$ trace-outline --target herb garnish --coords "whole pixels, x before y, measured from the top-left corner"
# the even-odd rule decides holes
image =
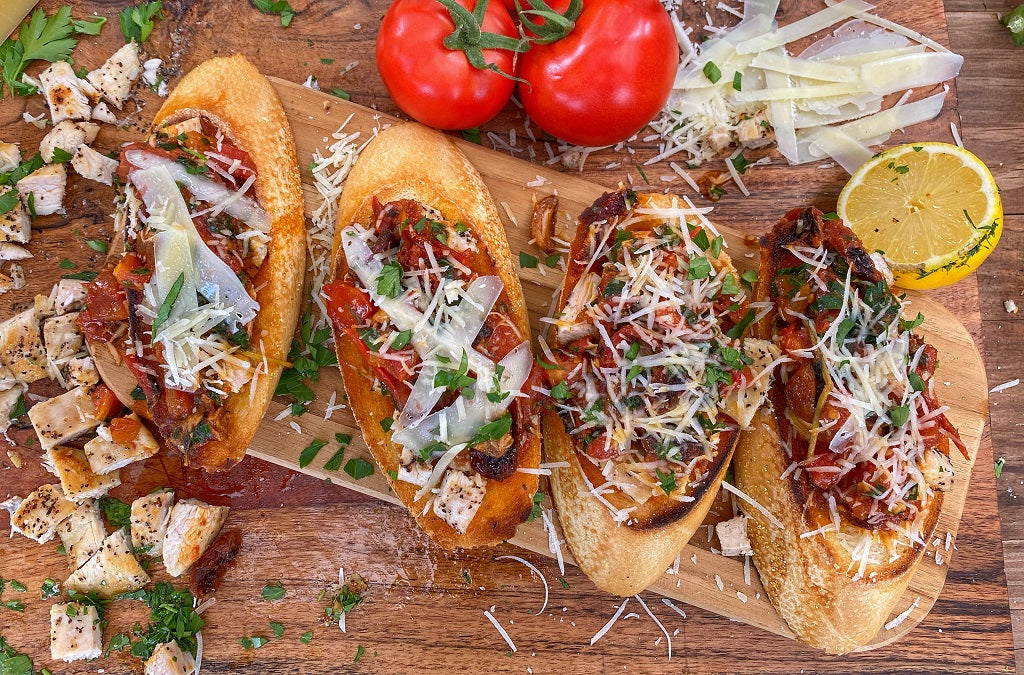
[[[277,584],[264,586],[261,593],[263,599],[269,601],[276,601],[285,597],[286,591],[281,582],[277,582]]]
[[[349,460],[344,467],[344,472],[356,480],[371,476],[374,472],[374,466],[362,457],[358,457]]]
[[[155,20],[163,18],[162,13],[162,3],[158,0],[143,2],[135,6],[127,7],[119,12],[119,23],[126,42],[134,41],[140,45],[151,35]]]
[[[327,441],[316,439],[314,439],[300,452],[299,463],[300,468],[304,468],[310,464],[322,448],[328,444]]]

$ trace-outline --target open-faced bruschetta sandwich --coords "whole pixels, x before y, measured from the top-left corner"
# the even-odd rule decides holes
[[[759,510],[746,508],[755,563],[772,602],[801,641],[831,653],[847,653],[868,642],[877,634],[910,580],[936,524],[945,492],[954,482],[951,447],[969,455],[935,395],[934,373],[938,360],[937,351],[914,333],[922,319],[904,320],[882,256],[866,253],[857,237],[838,219],[825,219],[817,208],[791,210],[762,240],[758,295],[774,304],[774,310],[756,326],[756,334],[775,337],[788,360],[777,367],[768,405],[757,414],[753,431],[743,436],[734,461],[738,487],[775,517],[774,522]]]
[[[664,573],[706,516],[730,462],[740,428],[747,427],[768,387],[768,368],[777,353],[771,343],[740,339],[758,311],[750,306],[740,276],[723,249],[725,240],[699,210],[673,196],[620,190],[601,197],[579,217],[565,279],[552,319],[549,379],[552,406],[543,417],[546,461],[568,463],[568,467],[553,470],[551,481],[554,500],[568,545],[582,570],[602,589],[624,596],[638,593]]]
[[[432,538],[447,549],[498,543],[512,536],[530,512],[539,476],[519,469],[537,469],[540,455],[539,419],[533,409],[532,375],[534,366],[524,299],[498,213],[480,176],[450,139],[442,134],[412,123],[386,128],[364,149],[347,180],[340,200],[333,256],[333,282],[324,286],[341,370],[350,405],[367,445],[398,496]]]
[[[210,59],[185,76],[158,112],[148,140],[123,147],[117,172],[124,185],[123,203],[118,208],[114,226],[125,244],[88,288],[86,308],[78,318],[94,354],[107,353],[107,344],[137,379],[137,387],[117,392],[124,403],[152,420],[165,443],[183,454],[187,463],[216,471],[241,460],[272,395],[288,350],[297,317],[304,263],[304,218],[299,174],[293,139],[280,102],[268,81],[243,56]]]

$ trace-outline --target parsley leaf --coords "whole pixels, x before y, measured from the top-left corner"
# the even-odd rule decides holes
[[[326,441],[315,439],[300,452],[299,463],[300,468],[304,468],[310,464],[322,448],[328,444]]]
[[[301,643],[309,645],[313,638],[313,634],[312,631],[307,631],[299,638]]]
[[[85,19],[77,20],[73,19],[71,22],[75,33],[87,35],[96,35],[100,34],[102,28],[107,21],[107,17],[92,16]]]
[[[363,458],[359,457],[351,459],[345,464],[344,469],[345,473],[357,480],[370,476],[374,473],[374,466]]]
[[[84,241],[90,248],[100,253],[106,254],[109,250],[109,244],[105,240],[97,239],[88,239]]]
[[[720,68],[712,61],[710,61],[703,66],[703,73],[708,80],[712,83],[716,83],[721,79],[722,75]]]
[[[140,45],[151,35],[156,19],[162,19],[162,3],[158,0],[148,2],[143,2],[138,5],[127,7],[119,12],[119,23],[126,42],[134,41]]]
[[[1024,4],[1021,4],[1012,11],[1001,18],[1000,21],[1009,31],[1014,42],[1018,46],[1024,46]]]
[[[465,129],[461,132],[464,139],[470,142],[482,145],[482,140],[479,128],[477,127]]]
[[[911,371],[908,374],[908,379],[911,386],[914,390],[920,392],[925,390],[925,383],[918,373]]]
[[[25,401],[24,394],[21,394],[17,399],[9,414],[9,420],[15,420],[19,417],[27,413],[27,407]]]
[[[273,585],[268,585],[264,586],[261,592],[261,595],[264,600],[271,601],[276,601],[285,597],[286,591],[281,582],[279,582]]]
[[[182,271],[173,283],[166,296],[161,303],[156,316],[152,324],[151,333],[153,340],[157,336],[159,328],[166,322],[175,303],[179,295],[185,280],[185,275]],[[61,266],[64,266],[62,261]]]
[[[157,582],[152,591],[141,590],[117,597],[140,600],[146,603],[150,609],[150,624],[144,633],[137,627],[134,633],[142,639],[132,644],[131,653],[144,660],[149,658],[157,645],[175,640],[182,649],[194,655],[198,649],[195,635],[206,625],[200,615],[194,611],[195,598],[188,589],[177,590],[168,582]]]
[[[555,385],[551,390],[551,397],[557,400],[563,400],[571,397],[571,393],[565,381],[564,380]]]
[[[660,469],[656,469],[656,473],[661,488],[667,496],[672,494],[677,488],[674,471],[670,470],[668,472],[664,472]]]
[[[531,522],[542,516],[542,503],[545,497],[544,493],[539,490],[532,497],[533,505],[531,511],[528,517],[528,521]]]
[[[285,630],[284,626],[280,622],[272,621],[269,624],[276,638],[280,638],[283,637]]]
[[[73,26],[70,18],[71,6],[63,6],[49,18],[42,9],[36,9],[28,20],[21,25],[17,39],[8,38],[0,46],[0,62],[3,66],[2,76],[4,81],[14,94],[29,95],[35,92],[35,88],[20,81],[20,77],[29,63],[35,60],[43,60],[51,62],[68,60],[78,41],[71,37]]]
[[[889,415],[895,427],[902,427],[909,420],[909,408],[906,406],[895,406],[889,410]]]
[[[689,262],[689,267],[687,277],[688,280],[698,280],[707,278],[711,272],[711,266],[706,257],[700,256],[692,258]]]
[[[288,27],[294,18],[295,12],[287,0],[254,0],[254,5],[261,13],[269,15],[279,15],[281,20],[282,27]]]
[[[401,265],[397,260],[393,260],[384,266],[380,274],[376,280],[376,289],[377,293],[385,297],[393,299],[398,297],[402,293],[401,282],[404,275],[404,270]]]
[[[108,523],[115,529],[124,528],[130,528],[131,524],[131,506],[128,504],[116,498],[107,496],[100,497],[100,506]]]
[[[498,440],[504,437],[510,432],[512,421],[511,415],[507,412],[505,414],[493,421],[480,427],[468,444],[470,446],[475,446],[481,443],[491,440]]]
[[[63,148],[55,147],[52,153],[52,163],[57,164],[70,162],[74,156],[73,154],[64,150]]]
[[[539,260],[537,257],[525,252],[519,252],[519,263],[521,268],[534,269],[538,267]]]

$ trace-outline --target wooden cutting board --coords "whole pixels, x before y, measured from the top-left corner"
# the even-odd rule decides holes
[[[939,398],[951,407],[948,415],[972,453],[972,462],[953,456],[958,479],[945,501],[934,538],[904,597],[897,603],[894,616],[915,605],[909,616],[892,630],[882,630],[865,650],[893,642],[920,622],[940,595],[953,549],[945,544],[955,538],[987,412],[987,385],[982,360],[968,332],[952,314],[925,295],[910,292],[908,313],[924,313],[923,335],[940,352]],[[393,503],[398,503],[379,471],[357,482],[343,471],[324,471],[323,464],[330,455],[326,448],[309,466],[299,468],[299,453],[315,438],[330,441],[335,433],[348,433],[354,437],[345,458],[364,457],[372,461],[348,409],[337,410],[325,420],[326,405],[334,391],[340,403],[344,393],[339,371],[325,368],[313,389],[318,397],[304,416],[275,419],[287,407],[282,400],[273,402],[249,450],[252,455]],[[718,541],[700,528],[680,556],[678,571],[670,570],[650,589],[663,595],[784,636],[793,637],[768,600],[752,566],[745,570],[744,560],[712,554],[711,549]],[[531,244],[528,224],[534,198],[556,193],[560,197],[559,232],[569,240],[573,218],[607,189],[536,163],[529,163],[460,139],[458,143],[481,173],[501,211],[513,255],[521,251],[540,254]],[[329,136],[347,120],[346,131],[359,131],[361,141],[369,138],[377,127],[398,121],[367,108],[272,77],[294,130],[302,170],[307,218],[321,204],[307,164],[315,149],[324,150],[335,140]],[[539,329],[539,319],[548,313],[553,292],[562,279],[559,270],[521,269],[520,273],[534,330]],[[742,270],[756,268],[755,247],[725,219],[719,221],[735,265]],[[523,525],[511,543],[553,558],[540,519]],[[704,524],[711,525],[732,515],[731,506],[721,497]],[[770,224],[791,206],[800,205],[798,193],[775,212],[755,214],[758,221]],[[676,191],[698,200],[683,184],[675,183]],[[561,550],[567,564],[572,562],[566,546]],[[550,497],[543,506],[551,510]],[[290,426],[298,423],[301,433]],[[806,186],[797,192],[813,190]]]

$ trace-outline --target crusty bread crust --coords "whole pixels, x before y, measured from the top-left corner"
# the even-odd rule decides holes
[[[845,654],[871,641],[880,630],[906,588],[923,554],[923,545],[909,542],[899,548],[900,554],[883,564],[868,564],[859,578],[853,579],[860,570],[834,530],[801,539],[801,534],[818,530],[832,522],[831,511],[821,491],[808,490],[791,475],[782,479],[790,464],[779,434],[778,415],[784,414],[781,391],[770,397],[776,405],[765,405],[758,412],[749,431],[742,434],[733,463],[737,487],[775,516],[784,526],[781,530],[761,513],[743,501],[740,505],[747,517],[755,565],[772,603],[801,641],[832,654]],[[773,252],[762,249],[756,294],[759,300],[769,300],[769,287],[774,269]],[[937,491],[922,516],[921,529],[922,541],[928,541],[937,523],[944,497]],[[774,314],[770,313],[752,328],[756,338],[771,340]],[[855,534],[866,531],[847,520],[840,512],[840,528],[844,534]]]
[[[530,336],[525,300],[501,221],[489,192],[474,167],[447,136],[417,124],[407,122],[383,130],[362,152],[346,181],[338,208],[338,225],[331,262],[337,279],[347,273],[347,263],[339,245],[341,228],[356,222],[366,225],[373,223],[373,198],[383,204],[398,199],[411,199],[435,208],[450,222],[462,221],[473,232],[486,251],[504,285],[510,316],[522,335]],[[387,477],[392,490],[411,511],[421,528],[446,550],[496,544],[513,536],[519,524],[529,516],[539,476],[517,471],[504,480],[488,479],[485,499],[464,534],[460,534],[430,510],[423,514],[424,501],[415,502],[416,486],[390,477],[399,467],[399,449],[380,425],[383,419],[396,416],[392,400],[373,389],[374,376],[362,352],[343,334],[335,331],[335,342],[344,383],[356,421],[374,458]],[[540,461],[540,436],[537,416],[530,417],[529,439],[517,455],[517,467],[537,468]]]
[[[672,563],[704,519],[718,493],[737,441],[737,433],[722,433],[717,456],[706,477],[690,490],[694,502],[682,502],[665,497],[654,497],[631,513],[631,518],[625,523],[616,522],[608,508],[592,494],[587,482],[587,468],[582,464],[572,437],[556,412],[548,410],[543,414],[544,453],[547,462],[567,462],[569,467],[553,470],[550,480],[553,498],[567,543],[578,565],[600,589],[621,596],[634,595],[654,583]],[[646,193],[637,195],[637,207],[671,206],[673,198],[669,195]],[[619,509],[637,505],[623,495],[614,492],[603,496]],[[563,309],[572,291],[571,283],[565,283],[560,293],[558,311]],[[737,275],[727,255],[723,252],[715,266]],[[576,237],[586,236],[586,229],[580,228]],[[590,484],[596,486],[596,476],[590,476]]]
[[[300,174],[292,132],[277,94],[266,78],[241,55],[207,60],[187,74],[169,96],[154,119],[153,128],[200,114],[215,123],[232,143],[249,154],[257,170],[256,193],[258,201],[272,219],[268,255],[253,282],[260,308],[252,327],[252,343],[268,356],[269,373],[260,377],[251,402],[248,387],[227,398],[221,427],[215,430],[217,439],[202,446],[187,460],[208,470],[226,469],[240,461],[257,429],[278,382],[296,324],[301,300],[305,255],[305,226]]]
[[[252,344],[268,356],[269,374],[260,375],[251,398],[249,386],[225,399],[224,414],[218,416],[213,439],[185,457],[186,463],[212,471],[228,469],[242,459],[272,397],[291,343],[300,305],[305,256],[303,203],[297,157],[290,126],[274,89],[251,63],[240,55],[207,60],[185,76],[158,111],[151,129],[200,115],[217,126],[231,143],[248,153],[257,171],[256,198],[272,219],[267,256],[253,282],[260,308],[252,326]],[[104,379],[110,379],[114,390],[129,408],[150,420],[151,416],[145,402],[129,399],[124,385],[134,378],[122,367],[116,367],[101,356]],[[123,255],[123,233],[117,233],[111,256]],[[112,345],[123,356],[122,346]],[[106,349],[91,349],[103,355]]]
[[[852,558],[834,531],[801,539],[801,533],[814,531],[831,523],[830,511],[820,492],[804,495],[801,487],[790,477],[780,480],[789,464],[778,435],[775,413],[766,406],[759,411],[752,425],[754,431],[743,433],[733,462],[737,487],[778,518],[784,527],[780,529],[757,510],[741,501],[744,513],[749,516],[748,531],[754,553],[753,559],[769,597],[783,618],[801,641],[832,654],[845,654],[871,641],[880,630],[907,586],[924,550],[920,544],[904,547],[898,557],[884,564],[868,564],[862,578],[854,580],[857,568],[851,569]],[[941,509],[942,493],[936,493],[925,514],[921,530],[925,542],[931,537]],[[857,527],[844,521],[841,526],[845,532],[853,532]]]
[[[543,413],[544,446],[546,462],[568,462],[569,467],[553,470],[550,479],[553,498],[567,543],[578,565],[598,588],[623,597],[635,595],[654,583],[670,566],[705,518],[717,495],[735,447],[736,434],[728,435],[708,476],[690,492],[697,501],[685,503],[663,497],[652,498],[634,513],[635,517],[625,523],[616,522],[608,508],[590,493],[574,443],[558,414],[550,410]],[[622,502],[615,506],[626,506],[624,497]]]

